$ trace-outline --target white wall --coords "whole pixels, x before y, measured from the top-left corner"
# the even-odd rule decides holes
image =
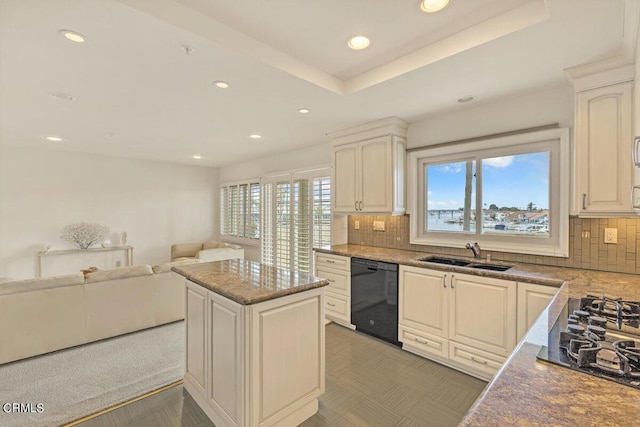
[[[35,277],[37,254],[47,243],[59,248],[73,246],[59,239],[61,228],[73,222],[98,223],[109,227],[112,233],[126,231],[128,235],[128,243],[134,247],[134,263],[153,264],[170,261],[170,244],[216,238],[219,227],[218,193],[219,189],[218,169],[187,166],[156,162],[6,146],[0,146],[0,276],[18,278]]]
[[[573,127],[574,101],[574,92],[567,82],[566,85],[489,103],[481,104],[435,116],[431,116],[423,120],[412,122],[408,129],[407,146],[411,148],[489,135],[557,123],[562,127]]]
[[[252,178],[258,178],[272,173],[299,169],[330,166],[331,164],[331,146],[328,140],[325,143],[312,146],[255,160],[232,165],[220,169],[220,183],[237,181]],[[245,259],[260,262],[260,248],[257,246],[241,245],[245,250]]]

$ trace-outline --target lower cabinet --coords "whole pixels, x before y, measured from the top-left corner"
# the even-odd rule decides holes
[[[549,304],[558,289],[553,287],[526,283],[518,283],[518,296],[517,319],[517,338],[519,342],[522,338]]]
[[[483,379],[491,379],[516,345],[516,314],[517,286],[516,282],[477,276],[453,273],[406,266],[401,266],[399,280],[399,337],[404,349],[440,362]]]
[[[323,289],[315,289],[251,305],[242,305],[190,282],[186,281],[186,359],[185,388],[214,423],[218,426],[262,426],[299,424],[318,410],[318,396],[324,392],[325,357],[325,331],[323,307]]]
[[[351,322],[351,285],[350,258],[337,255],[321,253],[315,253],[315,275],[328,280],[330,284],[325,289],[325,317],[329,320],[333,321],[343,326],[355,329]]]

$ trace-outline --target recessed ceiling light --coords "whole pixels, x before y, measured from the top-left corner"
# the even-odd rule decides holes
[[[310,109],[306,108],[300,108],[299,107],[298,112],[302,114],[306,114],[310,112]]]
[[[68,101],[72,101],[76,99],[72,96],[72,95],[64,93],[58,92],[49,92],[49,95],[56,98]]]
[[[221,81],[214,81],[213,84],[217,87],[223,89],[225,89],[229,87],[229,85],[227,82]]]
[[[445,8],[449,4],[450,0],[421,0],[421,8],[423,12],[432,13],[437,12]]]
[[[367,37],[360,35],[351,38],[347,43],[350,48],[354,50],[361,50],[366,48],[370,46],[370,41]]]
[[[46,140],[56,142],[63,141],[63,138],[56,136],[45,136],[45,138]]]
[[[60,30],[59,33],[67,39],[74,42],[78,43],[82,43],[85,42],[86,38],[82,34],[69,30]]]
[[[196,155],[198,154],[194,155],[193,154],[192,158],[198,160],[202,159],[203,157],[200,155]]]
[[[259,134],[252,134],[248,136],[250,137],[248,138],[256,139],[260,139],[263,137]]]
[[[458,99],[457,100],[458,103],[464,103],[469,102],[473,100],[474,100],[474,96],[468,95],[470,96],[465,96]]]

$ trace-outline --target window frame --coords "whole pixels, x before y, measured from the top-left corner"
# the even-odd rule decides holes
[[[220,200],[219,213],[220,211],[220,225],[219,230],[221,240],[226,242],[250,246],[259,246],[262,237],[262,233],[260,228],[262,207],[261,198],[259,195],[260,202],[257,209],[259,217],[258,222],[258,238],[247,236],[241,236],[240,233],[250,233],[251,227],[246,225],[246,221],[251,218],[253,213],[251,209],[252,195],[252,186],[256,184],[261,192],[260,178],[253,178],[251,179],[222,183],[219,188]],[[227,194],[231,193],[234,186],[236,189],[236,200],[235,213],[236,219],[235,224],[231,226],[231,230],[235,230],[235,234],[225,234],[225,222],[229,216],[229,212],[224,212],[225,205],[229,209],[231,208],[228,202],[222,202],[222,196],[227,188]],[[246,202],[244,217],[245,224],[243,232],[241,231],[242,225],[242,219],[240,214],[244,211],[242,205]],[[241,187],[246,185],[246,200],[242,200],[241,195]]]
[[[477,141],[441,144],[412,151],[408,154],[408,195],[408,211],[410,215],[410,244],[463,248],[466,242],[478,242],[482,249],[503,252],[509,252],[559,257],[565,257],[569,255],[568,241],[569,237],[570,176],[570,161],[569,128],[558,128],[513,135]],[[424,232],[424,216],[426,207],[424,165],[448,162],[458,162],[544,151],[538,147],[549,147],[550,155],[549,199],[550,237],[532,237],[517,235],[481,234],[481,227],[477,227],[475,233],[453,232]],[[476,170],[479,176],[475,183],[476,195],[473,206],[476,210],[482,207],[482,163],[476,163]]]

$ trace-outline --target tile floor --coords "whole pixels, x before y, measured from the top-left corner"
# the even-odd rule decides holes
[[[331,323],[326,331],[326,392],[320,399],[320,409],[318,413],[303,423],[304,427],[325,426],[435,426],[439,427],[456,426],[485,387],[485,382],[409,353],[391,345]],[[213,425],[182,388],[178,386],[95,418],[79,425],[83,427],[124,426],[130,427],[163,426],[201,427]]]

